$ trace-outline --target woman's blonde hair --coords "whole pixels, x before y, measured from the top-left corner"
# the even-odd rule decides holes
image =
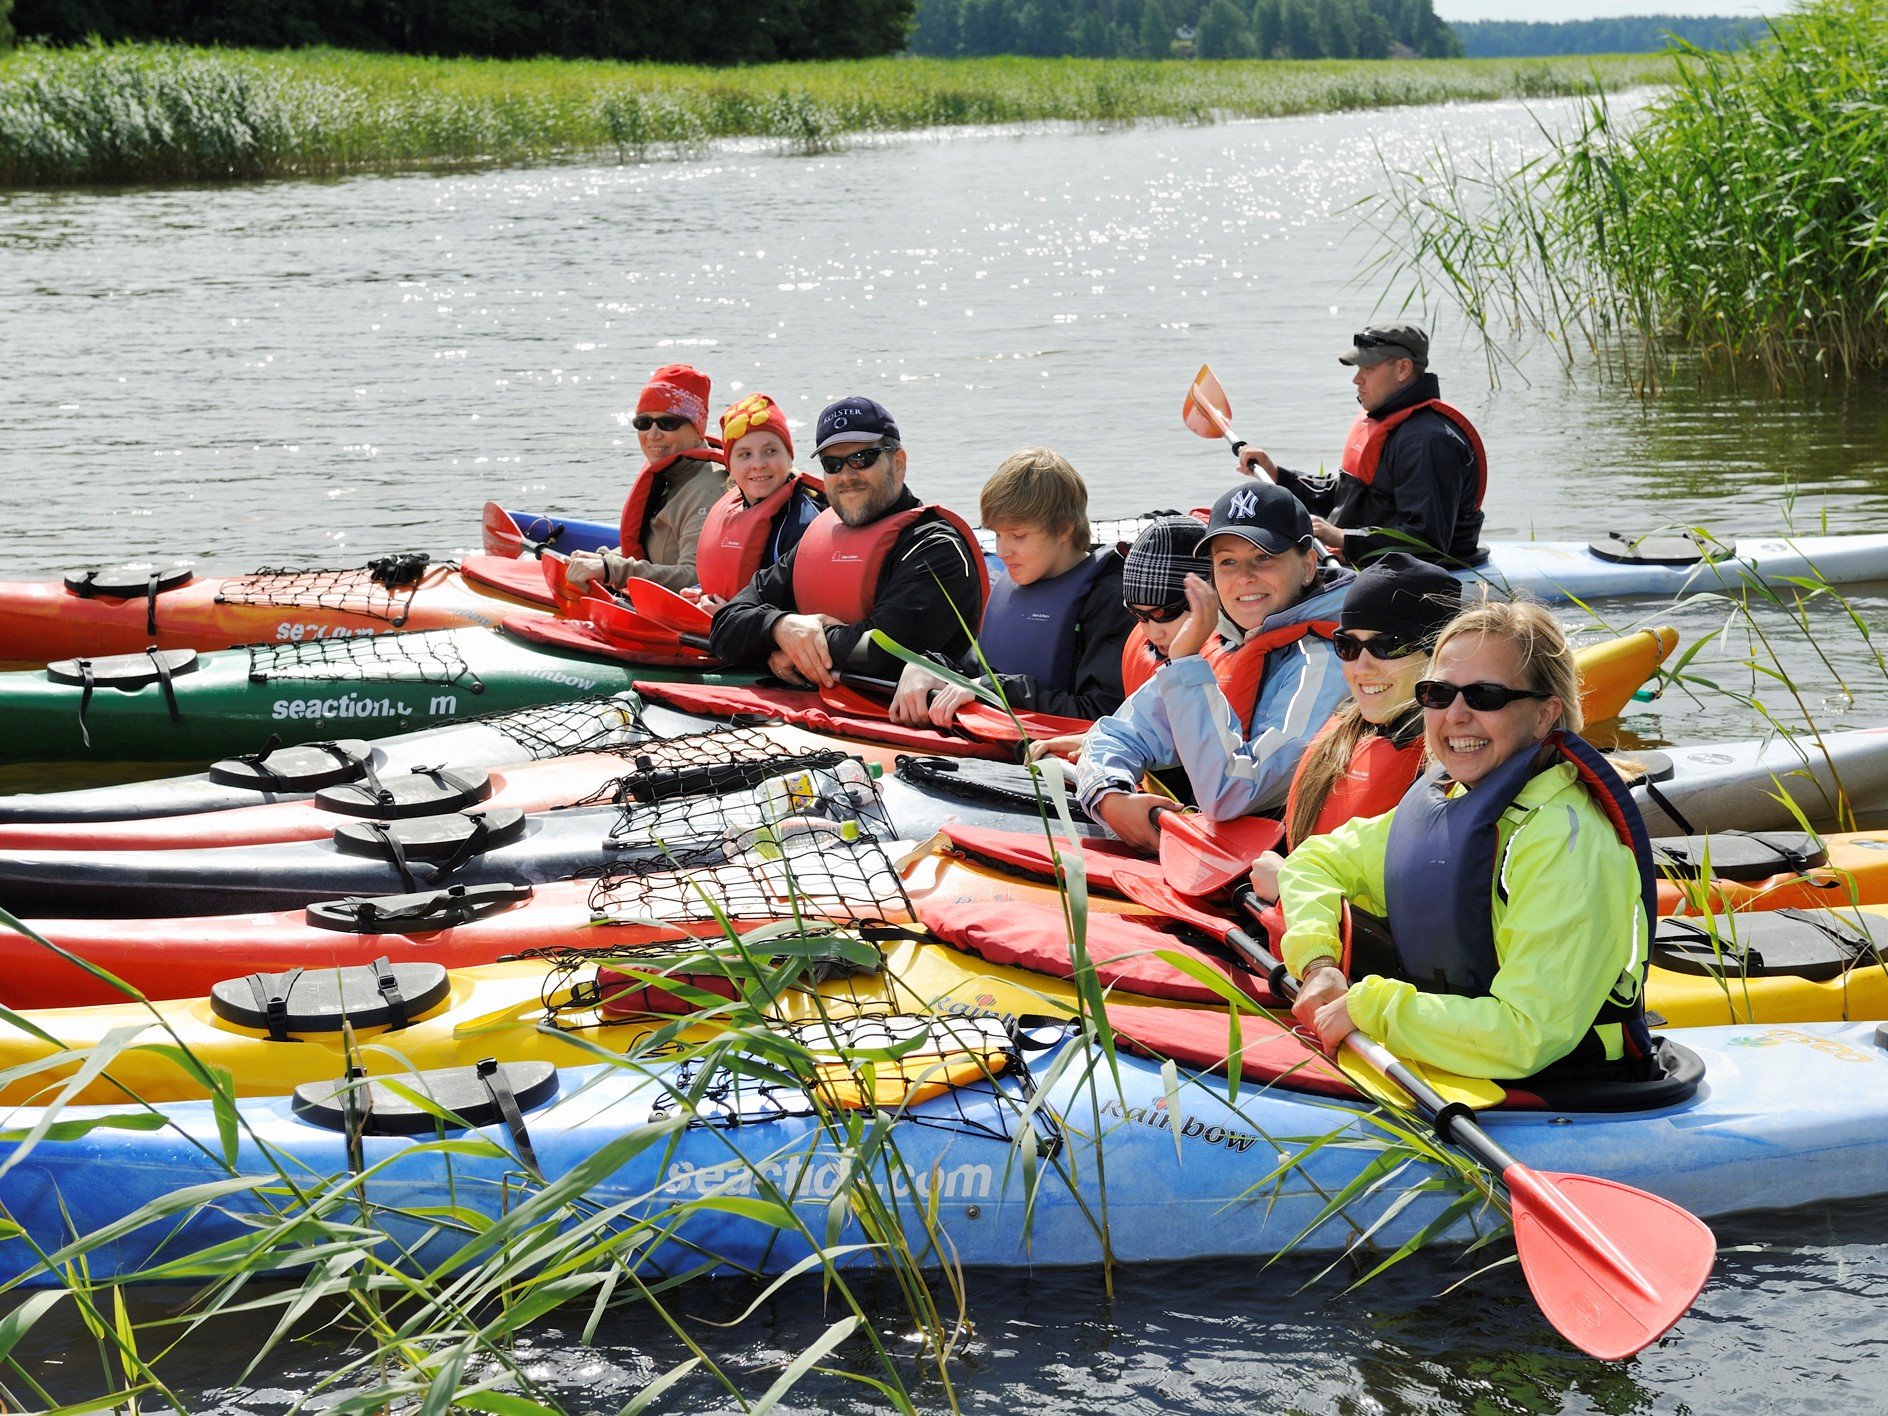
[[[1579,671],[1575,654],[1556,618],[1541,604],[1530,600],[1503,601],[1487,598],[1485,590],[1483,600],[1454,617],[1439,635],[1431,657],[1437,657],[1452,641],[1472,635],[1498,638],[1514,644],[1520,653],[1522,681],[1519,685],[1548,695],[1562,705],[1559,726],[1576,733],[1583,725]]]
[[[1376,730],[1363,715],[1354,698],[1347,698],[1333,713],[1328,730],[1319,736],[1307,751],[1293,779],[1287,803],[1286,825],[1286,851],[1294,849],[1312,834],[1330,793],[1348,772],[1357,747]],[[1398,718],[1380,729],[1387,736],[1393,736],[1409,717],[1421,713],[1413,703]]]
[[[1040,527],[1053,535],[1063,535],[1086,550],[1091,539],[1087,489],[1080,475],[1064,457],[1045,447],[1020,451],[1005,459],[981,490],[980,519],[985,527],[1026,525]]]

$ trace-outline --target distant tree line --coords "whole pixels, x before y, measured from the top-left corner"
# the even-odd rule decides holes
[[[904,49],[916,0],[592,0],[0,0],[0,31],[10,6],[18,35],[61,43],[81,42],[94,35],[107,40],[173,40],[191,43],[262,47],[323,45],[418,54],[512,58],[540,55],[651,60],[699,65],[880,56]]]
[[[1508,57],[1611,53],[1654,53],[1668,48],[1673,36],[1704,50],[1732,50],[1768,37],[1769,30],[1761,20],[1647,14],[1643,16],[1550,23],[1505,21],[1456,22],[1453,27],[1469,57]]]
[[[0,0],[0,51],[11,46],[13,34],[9,24],[9,18],[13,5],[13,0]]]
[[[1464,52],[1451,27],[1435,15],[1432,0],[920,0],[909,46],[914,53],[944,57],[1001,54],[1158,58],[1387,58],[1395,56],[1454,57]]]

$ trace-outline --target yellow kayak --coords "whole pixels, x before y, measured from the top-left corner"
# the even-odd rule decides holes
[[[1589,725],[1617,717],[1632,702],[1634,694],[1649,680],[1680,641],[1676,628],[1658,627],[1579,648],[1575,653],[1580,675],[1583,716]]]
[[[203,1080],[176,1060],[179,1044],[204,1065],[229,1071],[236,1095],[284,1095],[300,1083],[344,1076],[349,1060],[375,1075],[468,1064],[490,1057],[573,1066],[595,1061],[597,1049],[620,1053],[659,1030],[682,1027],[678,1013],[717,1006],[713,981],[650,990],[643,974],[672,965],[696,979],[703,956],[630,950],[612,960],[620,978],[600,989],[596,960],[560,964],[534,959],[453,970],[415,963],[306,971],[289,990],[284,975],[260,976],[259,994],[246,978],[219,985],[214,997],[33,1011],[19,1015],[70,1049],[70,1055],[16,1027],[0,1028],[0,1105],[166,1100],[203,1096]],[[771,1025],[870,1012],[942,1012],[972,1016],[1070,1014],[1077,1007],[1071,984],[992,963],[938,944],[902,939],[884,942],[879,967],[849,973],[847,963],[879,960],[881,947],[842,933],[818,942],[815,960],[800,983],[784,988],[764,1012]],[[685,1030],[690,1038],[709,1038],[740,1011],[730,1005]],[[390,1024],[387,993],[396,991],[410,1018],[403,1027]],[[99,1068],[73,1095],[63,1096],[65,1083],[87,1065]],[[288,996],[277,1016],[283,1040],[269,1036],[270,998]],[[340,1030],[339,981],[346,976],[348,1031]],[[652,1001],[663,1013],[629,1011]]]
[[[1648,1007],[1674,1027],[1825,1021],[1868,1021],[1888,1018],[1888,970],[1881,953],[1888,945],[1888,908],[1863,907],[1834,910],[1780,910],[1660,920],[1647,996]]]

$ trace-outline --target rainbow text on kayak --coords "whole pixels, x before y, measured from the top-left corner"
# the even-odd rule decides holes
[[[271,716],[273,720],[316,719],[411,718],[418,710],[407,703],[385,697],[376,698],[350,693],[336,697],[277,699],[272,706]],[[440,694],[431,697],[425,714],[430,718],[448,717],[457,714],[459,701],[456,694]]]

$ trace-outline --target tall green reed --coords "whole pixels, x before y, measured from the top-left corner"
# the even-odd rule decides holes
[[[1596,79],[1592,63],[1496,61],[1188,63],[998,57],[974,60],[888,59],[715,70],[579,61],[444,60],[317,49],[283,52],[193,49],[165,44],[59,49],[28,47],[0,60],[0,186],[304,176],[429,164],[517,163],[578,154],[613,154],[624,161],[689,152],[716,138],[762,138],[790,152],[819,153],[842,146],[847,135],[977,124],[1187,122],[1588,90]],[[1661,59],[1601,60],[1598,72],[1616,84],[1640,83],[1668,73]]]
[[[1695,353],[1734,374],[1753,369],[1772,383],[1855,374],[1888,363],[1888,171],[1879,156],[1888,135],[1888,13],[1874,0],[1812,0],[1773,25],[1772,42],[1729,54],[1687,50],[1675,55],[1672,86],[1635,111],[1622,112],[1602,94],[1587,99],[1573,128],[1551,134],[1548,153],[1515,171],[1438,150],[1424,169],[1385,169],[1389,185],[1368,211],[1383,240],[1374,269],[1390,285],[1406,280],[1454,299],[1483,334],[1495,362],[1506,337],[1527,330],[1549,338],[1570,368],[1579,357],[1648,391],[1668,377],[1670,356]]]

